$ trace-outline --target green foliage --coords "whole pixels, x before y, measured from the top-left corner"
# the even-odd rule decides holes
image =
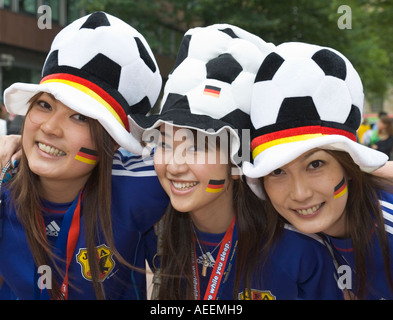
[[[393,64],[393,1],[387,0],[348,0],[344,3],[340,0],[321,0],[315,1],[301,0],[143,0],[81,0],[78,5],[88,12],[102,10],[119,17],[128,22],[143,34],[153,49],[162,54],[174,57],[183,35],[191,27],[208,25],[216,23],[229,23],[243,28],[262,37],[265,41],[277,44],[290,41],[300,41],[333,47],[347,56],[361,75],[367,97],[371,99],[378,98],[383,98],[392,82]],[[351,8],[351,29],[339,29],[338,20],[344,13],[338,13],[338,8],[344,4]]]

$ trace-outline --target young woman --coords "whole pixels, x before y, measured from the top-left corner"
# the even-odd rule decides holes
[[[246,94],[251,87],[259,64],[272,47],[245,31],[230,25],[216,25],[208,27],[192,29],[187,32],[180,48],[176,67],[170,76],[165,88],[164,103],[160,115],[137,120],[131,127],[132,132],[146,128],[144,139],[150,142],[152,136],[157,145],[154,157],[154,164],[159,179],[171,202],[163,221],[162,243],[159,247],[161,283],[157,299],[260,299],[340,299],[342,295],[334,278],[334,268],[329,254],[321,243],[306,235],[287,229],[278,234],[272,229],[271,218],[265,215],[264,204],[249,189],[242,179],[237,159],[239,148],[243,153],[243,157],[247,157],[247,148],[241,146],[242,134],[247,138],[248,131],[239,129],[250,127],[248,111],[251,95]],[[206,66],[207,73],[201,72],[200,67]]]
[[[159,93],[160,77],[158,73],[142,73],[137,77],[131,72],[122,71],[122,80],[128,85],[125,91],[112,74],[116,65],[128,66],[141,64],[139,49],[155,64],[154,59],[143,37],[130,26],[118,19],[102,12],[98,12],[82,18],[69,25],[56,36],[43,69],[43,78],[39,85],[16,83],[5,91],[5,103],[8,111],[26,115],[22,135],[22,156],[16,176],[1,189],[0,259],[0,297],[5,298],[32,299],[136,299],[145,297],[145,274],[133,271],[144,268],[145,261],[144,235],[162,215],[168,203],[153,169],[151,160],[143,160],[135,156],[126,159],[117,150],[120,145],[133,153],[141,150],[139,143],[130,135],[127,116],[130,111],[146,109],[149,100],[154,102]],[[145,81],[152,84],[141,93],[139,84]],[[144,97],[145,108],[135,100],[137,94]],[[126,39],[138,39],[133,47]],[[116,53],[106,49],[114,48]]]
[[[385,164],[387,155],[357,143],[355,133],[361,121],[363,94],[361,80],[350,62],[338,52],[332,49],[301,43],[287,43],[281,45],[262,63],[255,83],[251,119],[256,129],[252,142],[254,164],[244,163],[243,169],[250,185],[256,193],[265,198],[268,212],[277,216],[276,226],[289,223],[302,232],[318,234],[328,247],[337,266],[341,289],[346,289],[347,297],[367,299],[393,299],[392,262],[393,180],[374,176],[369,173]],[[269,87],[274,82],[274,90]]]

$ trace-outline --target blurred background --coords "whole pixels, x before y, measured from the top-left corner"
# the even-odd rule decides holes
[[[278,44],[289,41],[300,41],[333,47],[346,55],[361,75],[366,97],[365,119],[371,124],[377,123],[379,111],[385,111],[389,117],[393,117],[393,0],[358,0],[354,1],[332,0],[309,1],[305,0],[123,0],[0,0],[0,92],[16,81],[39,83],[42,66],[54,36],[66,25],[81,16],[94,11],[103,10],[126,21],[143,34],[153,50],[165,81],[172,68],[180,42],[184,34],[189,28],[217,23],[228,23],[236,25],[260,36],[266,41]],[[43,4],[51,8],[50,28],[39,29],[37,22],[42,13],[37,13]]]

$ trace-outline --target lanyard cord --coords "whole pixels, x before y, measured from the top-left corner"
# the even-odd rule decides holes
[[[235,226],[236,216],[234,216],[230,226],[225,234],[225,235],[220,246],[215,264],[209,280],[207,288],[204,296],[204,300],[215,300],[219,298],[221,292],[222,292],[227,278],[226,274],[230,272],[233,260],[235,256],[237,247],[237,234]],[[191,256],[192,264],[192,272],[194,288],[194,299],[197,300],[201,299],[200,285],[195,246],[195,241],[194,243],[194,249]]]

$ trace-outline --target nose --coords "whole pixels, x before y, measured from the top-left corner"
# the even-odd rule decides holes
[[[44,133],[48,135],[59,136],[63,134],[62,123],[64,122],[64,118],[62,116],[59,112],[53,112],[43,120],[41,124],[40,128]]]
[[[182,173],[187,172],[188,168],[187,160],[185,155],[184,152],[181,152],[180,148],[176,148],[173,153],[171,151],[170,153],[165,155],[166,157],[165,161],[166,161],[167,166],[167,170],[170,174],[175,175],[181,174]]]
[[[312,191],[312,187],[309,182],[305,179],[300,177],[295,177],[297,178],[292,178],[290,184],[290,198],[298,202],[303,202],[310,198],[311,197],[313,193]]]

